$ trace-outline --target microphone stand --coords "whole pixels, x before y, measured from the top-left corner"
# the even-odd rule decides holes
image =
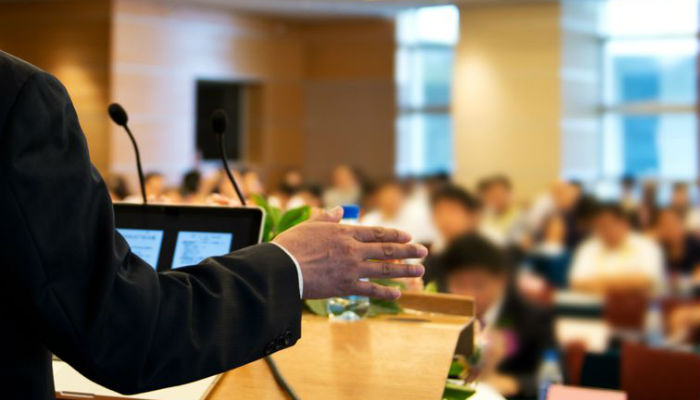
[[[222,164],[230,182],[231,182],[242,205],[246,207],[246,201],[229,167],[225,151],[224,135],[227,125],[227,118],[225,112],[221,109],[217,109],[212,114],[210,118],[212,129],[217,136]],[[280,372],[274,360],[269,356],[264,356],[264,360],[271,372],[276,383],[288,396],[292,400],[301,400],[289,384],[284,378]]]
[[[108,114],[112,120],[116,125],[120,126],[125,130],[129,137],[135,152],[137,167],[139,181],[143,204],[143,205],[147,205],[147,198],[145,188],[145,179],[142,168],[139,148],[135,139],[128,125],[128,115],[122,106],[118,103],[113,103],[108,106]]]
[[[139,149],[132,133],[127,124],[123,125],[123,126],[129,137],[131,141],[134,148],[136,159],[138,175],[139,175],[139,181],[143,204],[146,205],[147,203],[147,199],[145,187],[145,180],[142,168]]]

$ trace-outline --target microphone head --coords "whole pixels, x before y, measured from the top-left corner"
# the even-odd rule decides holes
[[[117,125],[121,126],[125,126],[128,121],[128,117],[126,112],[120,104],[116,103],[113,103],[108,106],[108,113],[111,118]]]
[[[216,109],[212,114],[210,118],[211,126],[214,133],[218,135],[222,135],[225,131],[227,126],[227,116],[224,110],[220,109]]]

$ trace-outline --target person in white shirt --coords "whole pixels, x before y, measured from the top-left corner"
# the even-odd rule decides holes
[[[402,216],[402,211],[406,201],[406,195],[404,190],[398,182],[392,181],[388,181],[379,185],[373,193],[371,193],[374,207],[365,214],[361,220],[362,225],[372,226],[397,227],[403,225]]]
[[[519,245],[526,232],[526,221],[525,216],[518,207],[514,204],[512,192],[512,184],[508,177],[501,175],[497,175],[482,180],[479,184],[479,193],[483,206],[483,213],[480,230],[482,234],[500,246]]]
[[[339,165],[333,169],[331,176],[332,186],[323,192],[323,202],[325,207],[330,208],[347,204],[358,204],[362,195],[362,186],[358,174],[352,167],[345,165]]]
[[[595,293],[603,293],[611,289],[638,289],[657,294],[665,289],[665,281],[662,251],[656,242],[640,234],[631,231],[627,217],[621,207],[615,204],[605,204],[599,206],[593,221],[593,235],[579,246],[575,253],[569,280],[572,289]]]

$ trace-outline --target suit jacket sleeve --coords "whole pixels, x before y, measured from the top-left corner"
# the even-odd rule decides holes
[[[124,393],[139,392],[191,381],[236,367],[293,344],[299,339],[301,305],[297,274],[293,261],[280,249],[270,244],[253,246],[233,254],[207,259],[199,265],[171,272],[159,273],[131,252],[125,240],[115,231],[112,206],[103,180],[90,162],[85,139],[66,91],[56,79],[44,72],[36,72],[24,82],[0,132],[0,241],[3,245],[0,263],[14,302],[26,317],[27,325],[49,349],[94,381]]]

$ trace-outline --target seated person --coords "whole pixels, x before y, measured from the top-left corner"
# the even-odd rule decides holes
[[[665,267],[670,279],[671,286],[680,290],[683,279],[696,280],[700,281],[700,239],[694,235],[685,231],[683,217],[676,209],[668,208],[661,211],[657,218],[655,226],[655,233],[658,241],[663,249]]]
[[[631,231],[627,217],[621,207],[616,204],[600,204],[596,210],[593,220],[593,234],[578,247],[575,253],[569,278],[570,286],[576,290],[593,293],[604,293],[610,290],[642,290],[659,294],[665,287],[662,252],[658,245],[652,240],[640,234]]]
[[[668,322],[669,336],[672,342],[696,345],[700,345],[700,304],[696,302],[695,303],[683,304],[676,307],[671,311]]]
[[[331,186],[324,191],[322,199],[325,207],[330,208],[341,205],[348,204],[358,204],[362,195],[362,187],[360,178],[357,172],[351,167],[347,165],[339,165],[334,168],[331,174]]]
[[[406,194],[403,188],[399,182],[393,180],[389,180],[380,184],[372,193],[372,203],[374,207],[362,217],[362,224],[369,226],[380,226],[396,228],[400,226],[405,229],[404,223],[405,217],[402,212],[406,201]]]
[[[673,184],[669,208],[673,209],[685,218],[687,214],[691,208],[691,204],[689,188],[687,184],[683,182],[677,182]]]
[[[436,190],[432,196],[431,201],[431,209],[433,222],[438,232],[439,237],[430,249],[434,252],[443,250],[450,241],[464,234],[476,232],[478,229],[481,221],[480,204],[479,200],[468,191],[456,185],[448,184]]]
[[[553,214],[546,220],[541,237],[531,250],[527,258],[527,262],[533,267],[535,273],[543,277],[549,286],[559,287],[561,288],[567,285],[568,272],[571,256],[566,246],[567,228],[565,218],[559,214]]]
[[[502,251],[488,240],[476,234],[467,234],[452,241],[442,257],[446,275],[447,286],[450,293],[474,297],[477,317],[482,327],[478,341],[488,343],[483,349],[483,368],[480,373],[481,379],[497,389],[505,396],[523,398],[534,398],[537,392],[536,373],[544,351],[554,346],[553,322],[551,313],[523,299],[510,284],[510,269]]]
[[[477,232],[480,222],[480,202],[466,190],[456,185],[449,184],[437,189],[432,195],[431,204],[432,219],[439,236],[431,248],[431,255],[423,261],[427,271],[423,278],[425,283],[436,282],[440,291],[446,291],[441,263],[438,256],[449,242],[464,234]]]
[[[501,175],[497,175],[482,180],[479,184],[479,194],[483,207],[483,217],[481,223],[481,232],[495,243],[501,246],[520,245],[526,233],[526,220],[524,215],[514,203],[513,198],[511,181],[505,176]]]

